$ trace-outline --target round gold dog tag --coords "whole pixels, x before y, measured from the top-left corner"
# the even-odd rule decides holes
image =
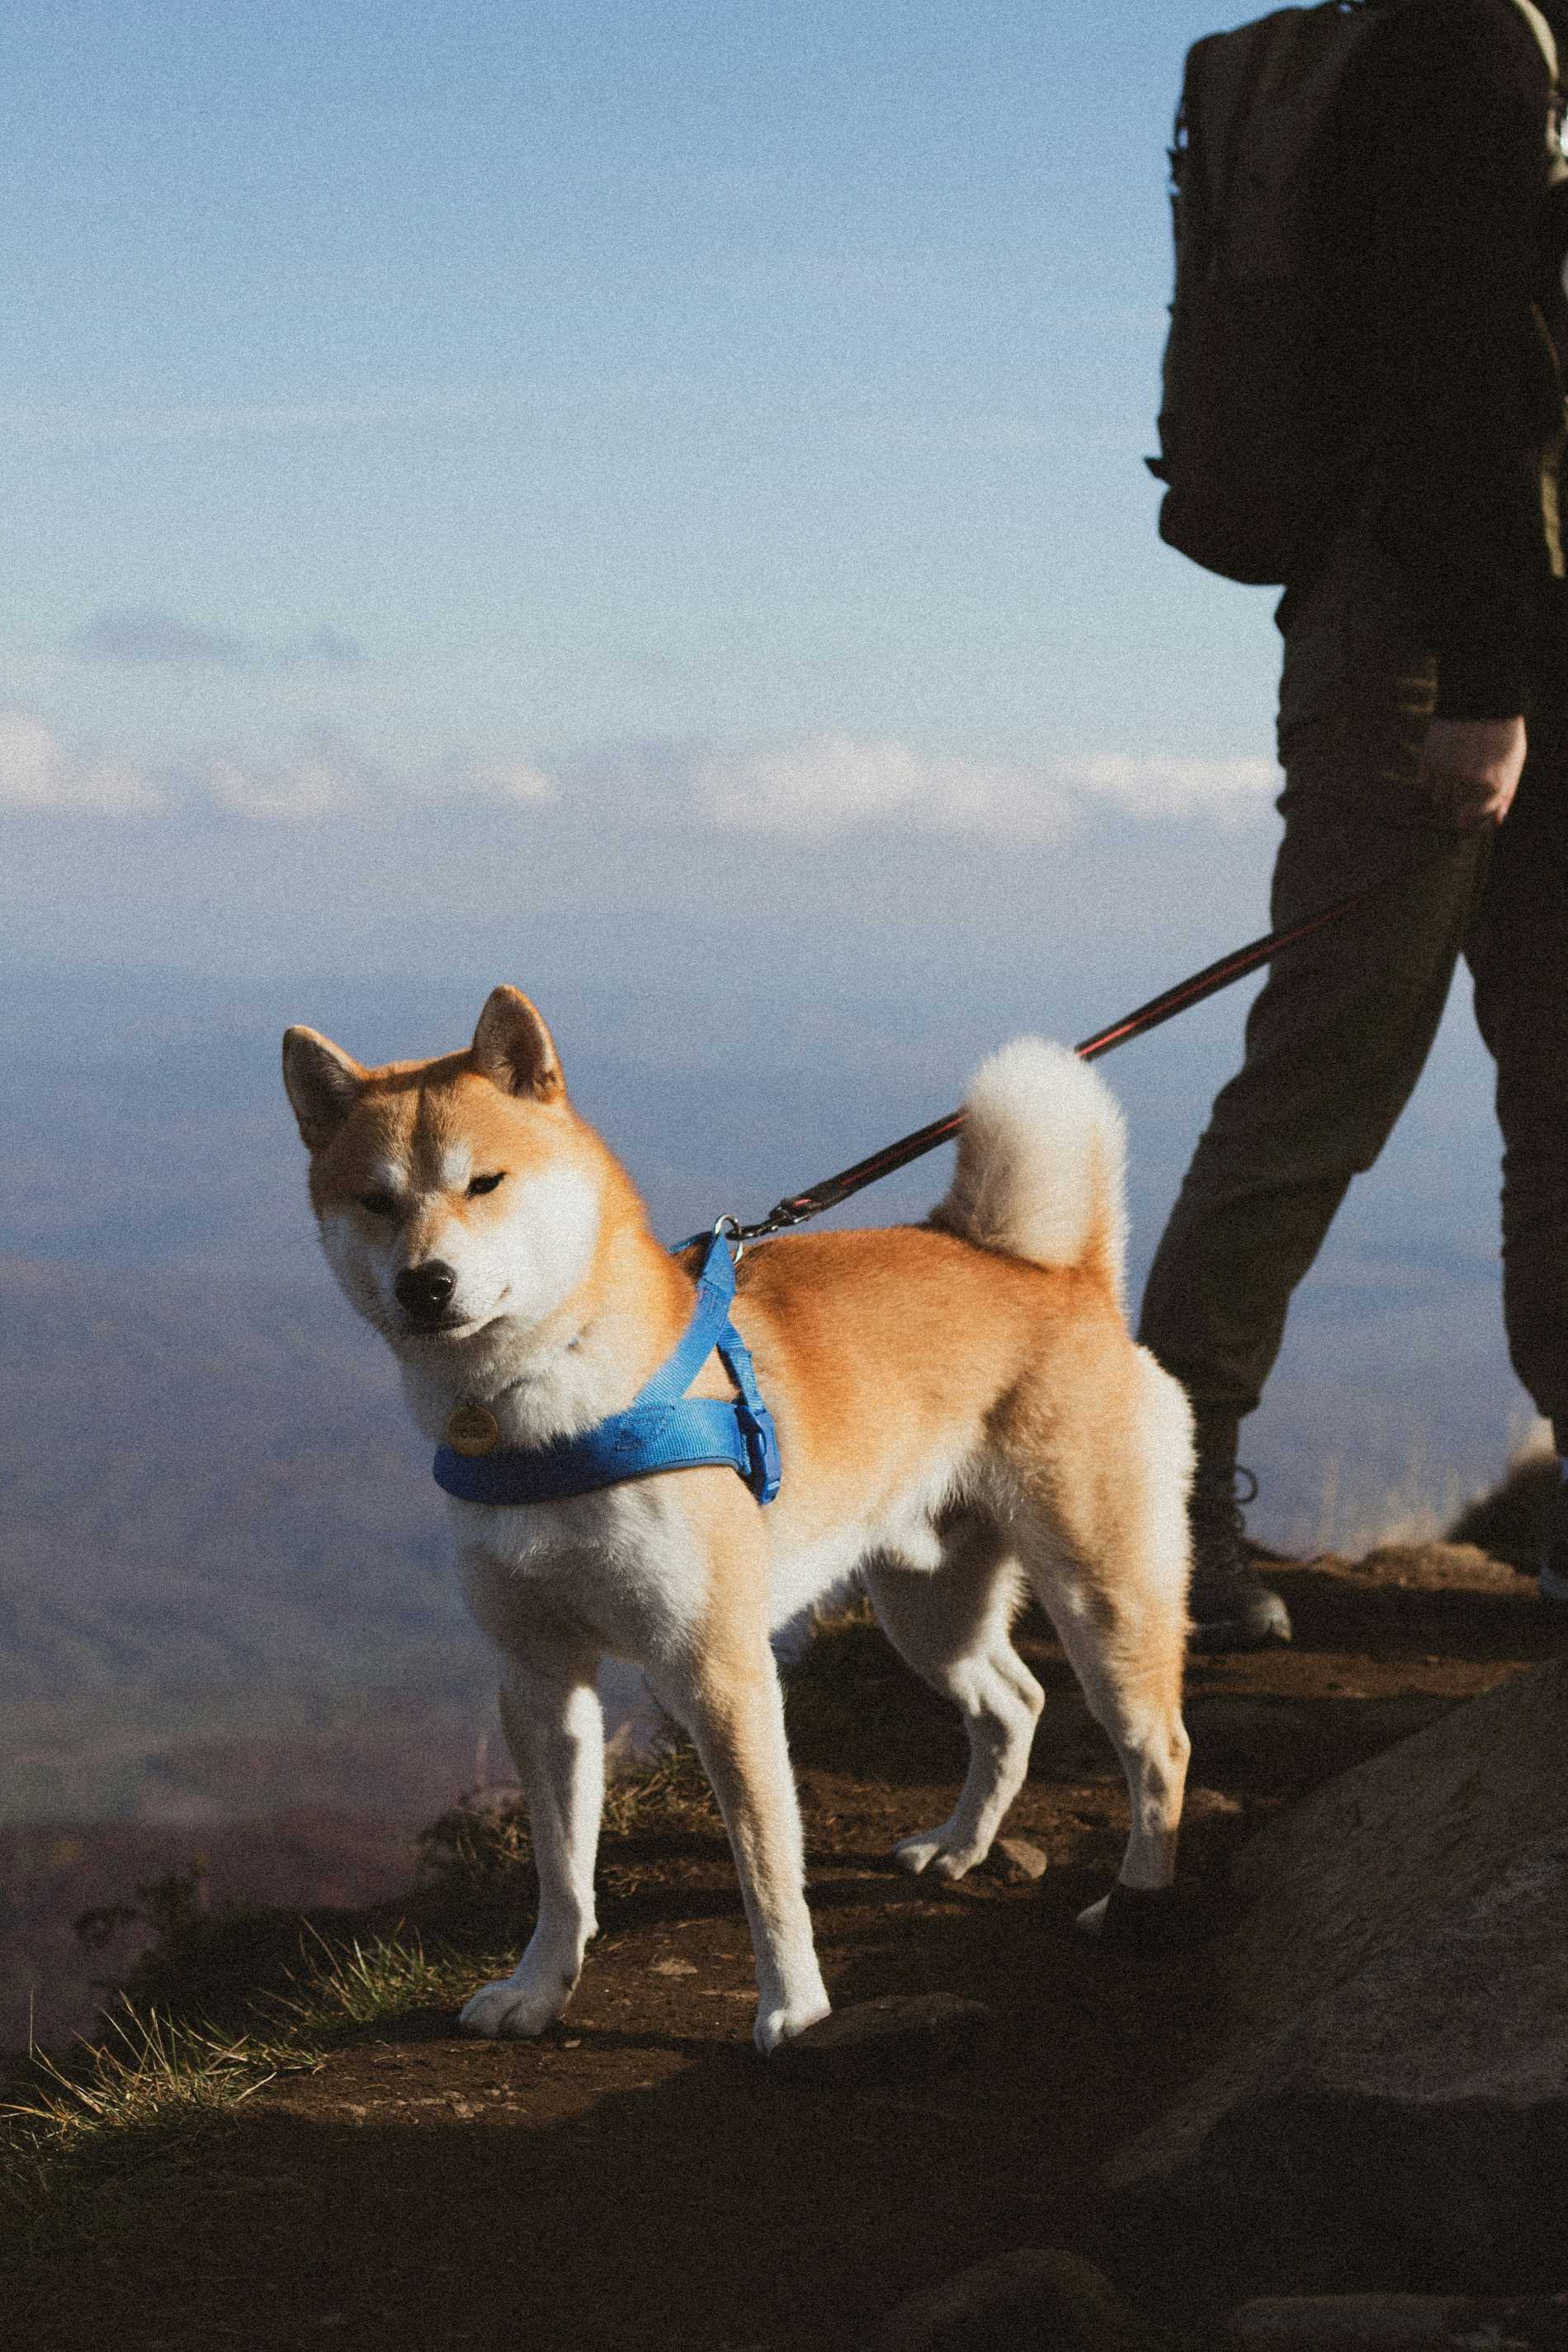
[[[446,1431],[447,1441],[455,1452],[468,1458],[487,1455],[498,1445],[500,1435],[498,1423],[489,1411],[479,1403],[468,1402],[458,1406],[449,1417]]]

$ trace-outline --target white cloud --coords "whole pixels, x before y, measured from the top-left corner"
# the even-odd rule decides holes
[[[352,763],[336,762],[326,753],[318,751],[283,762],[244,763],[234,760],[216,760],[209,764],[201,780],[206,799],[226,813],[258,819],[296,824],[319,822],[347,812],[361,797],[363,776]]]
[[[454,789],[468,797],[512,805],[544,806],[555,803],[561,796],[555,779],[540,768],[522,760],[502,758],[454,764],[445,772],[445,781]]]
[[[80,757],[68,751],[43,722],[23,710],[0,710],[0,804],[14,809],[120,814],[153,814],[166,805],[166,794],[126,763]]]
[[[633,829],[679,830],[696,824],[808,843],[876,830],[994,844],[1055,843],[1107,810],[1155,822],[1247,823],[1268,812],[1279,772],[1265,760],[1099,755],[1027,764],[928,754],[896,738],[829,733],[767,746],[624,742],[571,757],[559,773],[520,752],[458,753],[399,770],[369,761],[334,730],[321,730],[279,753],[214,750],[181,763],[177,776],[153,782],[132,762],[72,756],[39,718],[0,710],[0,805],[126,813],[203,805],[248,819],[300,826],[370,810],[389,816],[443,806],[527,813],[560,808],[594,826],[612,815]]]
[[[1279,790],[1279,772],[1274,762],[1258,757],[1214,760],[1105,754],[1062,765],[1058,772],[1064,782],[1087,797],[1149,816],[1197,815],[1247,818],[1260,813]]]
[[[1259,759],[1207,760],[1108,754],[1027,766],[925,756],[896,739],[858,740],[833,733],[771,751],[710,751],[697,759],[692,781],[697,801],[710,820],[732,829],[820,835],[887,822],[921,831],[1004,840],[1054,840],[1099,804],[1149,817],[1249,818],[1264,810],[1279,782],[1274,763]]]
[[[1039,839],[1058,837],[1071,817],[1068,799],[1044,772],[921,754],[896,740],[858,740],[830,734],[786,749],[738,754],[711,752],[699,759],[693,781],[700,803],[712,821],[732,829],[823,835],[890,820],[921,831]]]
[[[384,772],[362,757],[334,731],[322,730],[298,755],[275,759],[221,756],[210,760],[195,780],[198,796],[226,812],[251,818],[292,824],[311,824],[373,808],[388,813],[411,811],[458,800],[525,810],[552,805],[560,796],[555,780],[542,769],[519,757],[452,758],[426,769]]]
[[[700,760],[693,780],[707,812],[719,823],[742,829],[831,831],[895,814],[904,815],[921,796],[923,780],[915,756],[900,742],[857,742],[842,736],[830,736],[787,750],[748,753],[714,752]]]

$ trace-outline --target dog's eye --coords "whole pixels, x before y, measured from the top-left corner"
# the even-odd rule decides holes
[[[502,1182],[505,1171],[476,1176],[468,1183],[467,1190],[468,1197],[478,1197],[492,1192]]]
[[[359,1205],[369,1213],[377,1217],[387,1217],[395,1213],[397,1203],[394,1195],[384,1190],[376,1190],[359,1196]]]

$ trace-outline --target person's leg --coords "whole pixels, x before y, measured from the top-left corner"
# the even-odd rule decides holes
[[[1416,787],[1422,745],[1436,698],[1435,667],[1409,624],[1389,568],[1364,541],[1348,534],[1288,620],[1279,727],[1285,827],[1273,880],[1272,921],[1281,927],[1366,884],[1426,861],[1426,870],[1279,957],[1249,1013],[1243,1067],[1218,1096],[1156,1254],[1143,1297],[1140,1339],[1188,1389],[1196,1414],[1199,1464],[1194,1507],[1195,1639],[1214,1648],[1289,1634],[1283,1605],[1246,1573],[1233,1490],[1237,1425],[1258,1402],[1282,1339],[1289,1297],[1314,1258],[1352,1175],[1372,1165],[1419,1076],[1443,1009],[1474,898],[1481,849],[1433,822]]]
[[[1543,688],[1529,718],[1530,756],[1514,807],[1494,838],[1489,873],[1468,943],[1479,1025],[1497,1065],[1497,1111],[1503,1139],[1502,1214],[1505,1325],[1514,1370],[1552,1427],[1564,1474],[1541,1581],[1543,1598],[1568,1605],[1568,680],[1561,639],[1543,666]]]

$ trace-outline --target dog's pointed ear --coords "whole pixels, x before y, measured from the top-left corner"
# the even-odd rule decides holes
[[[366,1076],[364,1069],[332,1043],[309,1027],[297,1025],[285,1032],[282,1053],[284,1084],[306,1146],[314,1152],[329,1143],[353,1110]]]
[[[469,1055],[474,1066],[502,1091],[547,1102],[559,1101],[564,1094],[563,1081],[551,1033],[531,1001],[515,987],[501,985],[493,990],[479,1017]]]

